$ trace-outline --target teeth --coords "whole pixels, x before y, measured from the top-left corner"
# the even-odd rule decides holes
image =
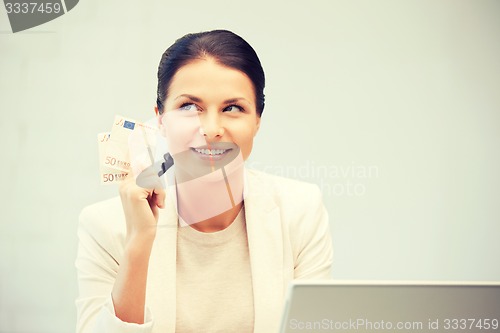
[[[196,149],[195,147],[195,150],[199,153],[206,155],[219,155],[224,153],[228,150],[224,149]]]

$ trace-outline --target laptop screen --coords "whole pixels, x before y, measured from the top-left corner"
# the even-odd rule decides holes
[[[295,282],[290,286],[282,319],[281,332],[416,332],[500,332],[500,283],[458,282],[371,282],[333,281],[315,282],[305,282]]]

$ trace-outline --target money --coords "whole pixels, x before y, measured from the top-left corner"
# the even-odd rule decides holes
[[[100,182],[103,186],[104,185],[114,184],[124,179],[128,174],[128,172],[117,170],[111,167],[112,163],[112,158],[105,156],[108,149],[110,134],[109,132],[98,133],[98,144],[99,156],[100,164],[99,162]]]
[[[157,128],[150,125],[138,122],[132,119],[117,115],[115,117],[111,132],[98,133],[99,158],[100,162],[99,168],[101,184],[111,184],[116,183],[122,180],[132,171],[137,172],[139,160],[142,169],[153,163],[153,159],[156,142],[156,136]]]

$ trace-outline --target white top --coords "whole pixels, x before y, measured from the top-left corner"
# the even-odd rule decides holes
[[[176,305],[177,309],[176,332],[180,333],[189,332],[234,332],[249,333],[253,332],[254,312],[252,281],[244,209],[241,209],[234,221],[225,229],[217,232],[207,233],[198,231],[189,226],[179,228],[177,235],[177,282]]]
[[[255,333],[266,333],[278,331],[284,304],[285,294],[290,281],[300,279],[330,279],[333,253],[327,213],[322,202],[321,193],[317,186],[275,176],[252,170],[245,170],[246,181],[245,210],[245,216],[251,274],[254,318],[253,325]],[[87,207],[81,212],[78,232],[79,242],[78,255],[75,263],[78,273],[79,295],[76,301],[77,311],[76,333],[176,333],[177,311],[177,246],[179,227],[174,196],[167,196],[165,209],[160,210],[157,231],[149,262],[146,296],[146,312],[145,323],[141,325],[123,322],[115,316],[111,293],[123,256],[126,237],[126,224],[122,206],[119,197],[97,203]],[[218,301],[211,303],[218,306]]]

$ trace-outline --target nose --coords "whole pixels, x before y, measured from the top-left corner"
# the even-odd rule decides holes
[[[208,112],[200,116],[200,134],[204,136],[207,140],[211,141],[219,139],[223,136],[225,131],[222,125],[221,120],[218,114],[214,113],[210,114]]]

